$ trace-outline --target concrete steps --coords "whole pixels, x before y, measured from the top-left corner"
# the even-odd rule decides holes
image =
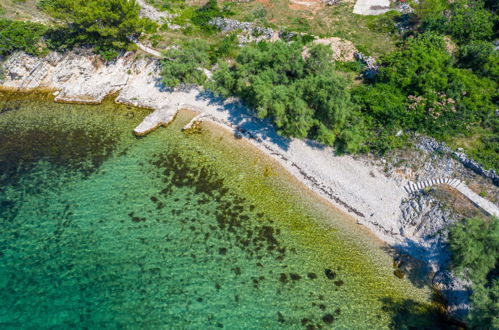
[[[480,196],[467,187],[461,180],[453,178],[433,178],[425,181],[415,182],[411,182],[407,183],[404,187],[407,193],[412,194],[417,193],[427,187],[444,184],[456,189],[474,203],[478,207],[487,213],[491,215],[499,216],[499,207],[494,204],[486,199]]]
[[[415,193],[424,189],[428,187],[442,184],[446,184],[454,188],[456,188],[462,184],[462,181],[457,179],[451,178],[434,178],[424,181],[414,182],[410,182],[403,188],[409,193]]]

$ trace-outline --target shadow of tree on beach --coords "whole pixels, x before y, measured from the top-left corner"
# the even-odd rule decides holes
[[[420,288],[431,285],[431,270],[427,262],[418,259],[410,256],[407,252],[421,247],[417,243],[408,240],[407,245],[403,245],[399,244],[382,248],[385,252],[392,256],[394,265],[394,275],[400,277],[405,277],[416,287]]]
[[[220,112],[228,112],[228,119],[232,124],[237,126],[244,131],[251,132],[254,136],[277,145],[281,150],[288,151],[291,142],[291,139],[279,134],[270,120],[266,119],[261,119],[256,116],[256,113],[246,106],[240,101],[236,99],[229,101],[223,98],[217,96],[209,90],[203,90],[198,94],[197,99],[208,101],[210,105],[216,105]]]
[[[391,318],[390,328],[398,330],[401,329],[412,329],[416,330],[425,329],[431,330],[442,329],[465,329],[465,325],[457,321],[450,319],[440,307],[436,304],[430,305],[417,302],[411,299],[405,299],[396,301],[392,298],[383,298],[381,300],[383,304],[383,311],[390,314]]]

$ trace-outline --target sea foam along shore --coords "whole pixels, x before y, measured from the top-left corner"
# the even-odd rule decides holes
[[[404,189],[407,179],[403,174],[385,175],[383,161],[368,157],[336,156],[331,148],[308,141],[288,139],[278,135],[270,122],[255,118],[254,113],[236,100],[221,100],[206,92],[196,88],[184,91],[170,91],[160,83],[160,67],[158,59],[138,58],[134,53],[128,53],[111,63],[104,63],[97,56],[81,51],[78,53],[70,52],[65,54],[51,53],[44,58],[37,58],[21,53],[14,54],[3,63],[4,77],[0,84],[0,88],[16,91],[52,90],[56,101],[82,103],[100,103],[106,96],[117,93],[116,102],[156,110],[135,130],[143,135],[161,123],[165,125],[172,120],[179,109],[194,110],[248,138],[258,148],[275,159],[301,182],[340,209],[349,214],[359,223],[370,229],[381,240],[428,264],[432,273],[441,272],[449,257],[440,240],[435,239],[435,234],[449,223],[445,216],[434,222],[420,216],[407,218],[407,209],[402,210],[403,205],[407,206],[411,198]],[[453,314],[461,318],[466,309],[466,293],[459,296],[448,296]],[[453,276],[444,276],[445,280],[438,282],[445,292],[465,292]]]

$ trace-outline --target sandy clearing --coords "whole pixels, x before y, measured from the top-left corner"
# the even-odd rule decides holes
[[[379,15],[384,13],[390,10],[390,0],[357,0],[354,6],[353,13],[361,15]]]

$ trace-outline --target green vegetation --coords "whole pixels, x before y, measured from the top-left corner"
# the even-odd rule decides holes
[[[354,100],[361,108],[363,114],[371,124],[372,132],[377,136],[376,142],[371,144],[374,150],[384,151],[401,145],[401,140],[394,137],[395,132],[407,130],[426,134],[448,142],[454,146],[464,147],[468,153],[488,168],[499,169],[499,120],[496,114],[498,95],[497,83],[499,76],[499,55],[491,41],[495,38],[493,25],[498,23],[498,16],[491,4],[480,0],[476,1],[460,0],[450,4],[443,0],[427,0],[421,2],[416,10],[416,16],[412,18],[413,30],[406,34],[410,37],[401,41],[399,48],[395,51],[380,58],[381,66],[379,73],[373,81],[368,81],[353,91]],[[373,19],[377,27],[389,33],[389,19],[392,14]]]
[[[491,42],[481,41],[474,41],[461,47],[459,62],[461,67],[469,68],[479,75],[485,77],[489,77],[494,80],[499,81],[499,52],[495,51],[494,46]]]
[[[191,21],[201,29],[205,31],[213,32],[217,29],[209,24],[210,20],[216,17],[223,17],[227,16],[231,14],[231,13],[227,6],[222,9],[218,6],[217,0],[209,0],[206,4],[200,8],[194,11],[192,16]]]
[[[362,121],[357,116],[356,107],[351,101],[346,82],[335,73],[334,66],[330,61],[331,50],[322,46],[314,46],[309,51],[309,57],[302,57],[303,45],[297,42],[286,43],[280,41],[273,43],[258,43],[244,47],[235,59],[234,66],[221,62],[220,69],[214,73],[214,83],[210,86],[223,96],[236,95],[256,110],[259,117],[272,119],[280,133],[284,135],[302,138],[308,137],[329,145],[335,145],[342,151],[355,152],[360,150],[364,139],[363,134]]]
[[[240,3],[237,7],[226,1],[209,0],[203,4],[192,5],[183,0],[148,0],[152,5],[177,15],[157,29],[157,24],[139,17],[140,8],[135,0],[38,0],[38,8],[55,18],[55,25],[50,27],[41,24],[0,19],[0,58],[19,50],[35,55],[43,54],[47,48],[62,51],[76,47],[91,47],[106,59],[113,59],[122,51],[135,48],[132,40],[145,34],[152,46],[166,49],[161,65],[163,83],[170,88],[184,84],[203,85],[222,96],[236,96],[255,110],[259,118],[268,118],[284,136],[312,139],[334,147],[340,152],[353,153],[367,151],[382,153],[405,145],[412,132],[426,134],[447,142],[456,147],[464,147],[467,153],[487,167],[499,170],[499,117],[496,113],[498,107],[499,53],[491,42],[498,37],[498,2],[494,0],[420,0],[414,14],[404,15],[391,11],[379,16],[366,17],[352,14],[352,4],[342,3],[316,12],[293,8],[288,0],[275,0],[269,3]],[[474,282],[470,326],[478,328],[499,327],[497,251],[499,247],[498,219],[486,220],[472,218],[451,227],[450,242],[456,269]],[[284,31],[305,32],[291,42],[253,43],[240,47],[237,34],[223,35],[208,23],[212,18],[228,16]],[[380,66],[378,74],[371,80],[358,77],[366,65],[359,62],[331,62],[331,50],[323,46],[310,46],[312,35],[327,37],[334,36],[352,41],[359,51],[377,56]],[[0,14],[13,12],[12,6],[0,7]],[[208,80],[204,69],[214,70],[212,80]],[[308,56],[303,56],[303,48],[308,43]],[[395,23],[404,23],[406,28],[401,31]],[[179,30],[170,29],[171,24],[181,25]]]
[[[205,67],[209,64],[210,60],[208,53],[209,46],[203,40],[195,40],[186,43],[179,48],[172,48],[164,52],[164,58],[162,61],[162,81],[166,86],[173,87],[183,84],[197,84],[199,85],[205,82],[206,76],[202,70]]]
[[[489,40],[493,37],[494,31],[494,25],[495,15],[485,8],[485,3],[482,1],[459,0],[450,5],[450,15],[445,16],[442,11],[438,11],[432,10],[432,14],[424,18],[425,29],[439,32],[451,35],[454,40],[460,43],[467,43],[471,41],[482,40]],[[439,9],[445,6],[434,2]]]
[[[404,145],[410,135],[397,133],[406,131],[426,134],[451,143],[473,138],[474,143],[466,145],[468,153],[490,168],[497,168],[499,161],[498,119],[494,112],[497,107],[497,82],[499,57],[491,42],[494,17],[483,3],[472,3],[468,14],[462,10],[467,6],[463,0],[450,5],[441,0],[422,1],[417,10],[418,18],[410,17],[410,24],[415,30],[405,34],[408,38],[401,40],[398,49],[381,57],[379,73],[373,81],[366,80],[360,85],[350,84],[354,75],[361,72],[362,66],[359,62],[333,64],[326,60],[331,55],[324,49],[314,48],[307,60],[301,57],[304,40],[287,44],[280,42],[273,44],[250,44],[238,50],[235,34],[220,41],[211,41],[211,47],[202,46],[198,51],[207,53],[209,59],[199,60],[187,44],[184,55],[177,54],[179,61],[163,61],[165,80],[171,87],[183,83],[203,83],[207,79],[198,68],[208,68],[219,60],[229,57],[230,61],[222,61],[208,86],[221,95],[239,96],[244,102],[255,109],[261,118],[271,118],[282,135],[303,138],[310,138],[329,145],[334,145],[341,151],[355,152],[367,150],[381,153]],[[389,12],[381,16],[365,18],[365,22],[372,30],[402,38],[394,24],[403,18],[397,12]],[[206,23],[213,17],[223,15],[216,2],[211,0],[204,6],[190,12],[190,20],[207,30]],[[258,5],[245,17],[260,20],[272,18],[272,10]],[[311,31],[312,27],[305,26],[313,22],[294,19],[293,30]],[[472,23],[480,28],[468,31],[463,27]],[[457,44],[444,37],[443,33],[451,34]],[[443,10],[451,10],[451,15],[445,16]],[[172,78],[176,74],[180,78]]]
[[[470,123],[465,133],[452,137],[444,136],[451,144],[465,148],[466,152],[489,168],[499,170],[499,118],[495,115],[490,115],[490,106],[497,108],[498,96],[497,82],[499,77],[499,53],[494,48],[492,41],[498,37],[497,26],[499,19],[497,12],[497,1],[479,0],[475,1],[467,0],[459,0],[449,5],[444,0],[428,0],[421,3],[428,9],[421,12],[421,31],[450,35],[451,39],[457,43],[454,47],[453,66],[457,68],[467,69],[468,84],[473,85],[478,93],[485,83],[489,86],[484,92],[491,100],[491,104],[485,105],[484,111],[478,109],[480,102],[476,99],[467,100],[477,105],[476,115],[482,118],[479,122]],[[453,142],[459,141],[460,145]]]
[[[456,271],[472,281],[473,285],[473,292],[471,297],[472,307],[469,314],[469,324],[472,329],[495,329],[499,328],[499,250],[499,219],[495,218],[489,219],[471,218],[455,224],[450,229],[450,247],[453,254],[453,263]]]
[[[397,51],[382,58],[383,65],[373,84],[363,86],[356,91],[356,100],[362,107],[366,115],[373,118],[381,123],[385,129],[395,131],[399,129],[408,129],[444,138],[457,133],[465,133],[472,127],[488,121],[494,116],[494,105],[492,101],[496,91],[496,86],[492,80],[476,76],[470,71],[453,67],[454,58],[445,50],[445,42],[441,36],[426,33],[410,39]]]
[[[203,70],[218,61],[230,57],[235,57],[239,50],[237,39],[237,35],[232,34],[209,45],[204,39],[190,40],[183,42],[177,41],[177,46],[169,49],[163,53],[164,57],[161,62],[162,72],[162,82],[169,87],[175,87],[184,84],[192,84],[201,85],[206,82],[207,78]]]
[[[17,21],[13,21],[5,19],[0,19],[0,56],[7,56],[16,51],[23,51],[30,54],[35,55],[41,54],[43,50],[43,46],[41,43],[41,39],[47,29],[44,25],[34,23]]]
[[[65,24],[59,28],[54,30],[48,35],[49,45],[54,48],[62,50],[76,46],[92,45],[104,58],[109,59],[115,57],[123,50],[129,49],[131,43],[130,38],[137,37],[147,28],[152,30],[151,23],[144,19],[139,18],[140,7],[135,0],[40,0],[39,7]]]

